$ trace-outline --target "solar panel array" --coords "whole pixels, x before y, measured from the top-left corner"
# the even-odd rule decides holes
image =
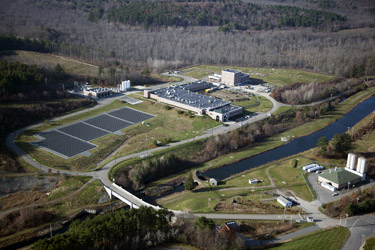
[[[100,128],[108,131],[113,132],[117,131],[132,125],[132,123],[127,122],[113,117],[105,114],[98,116],[84,121],[84,122]]]
[[[38,145],[68,157],[71,157],[75,155],[91,149],[97,147],[94,145],[86,142],[64,134],[55,130],[38,134],[45,139],[36,143]]]
[[[122,108],[106,114],[103,114],[77,123],[62,127],[49,131],[40,133],[37,135],[44,138],[44,139],[35,143],[37,145],[64,157],[68,158],[84,152],[96,147],[95,145],[88,142],[111,133],[121,130],[134,124],[154,117],[153,115],[148,114],[128,108]]]
[[[109,134],[109,133],[110,132],[99,129],[96,127],[94,127],[82,122],[81,122],[74,124],[64,127],[58,129],[58,130],[70,135],[86,141],[89,141],[103,136]]]
[[[141,112],[128,108],[122,108],[124,109],[120,109],[110,112],[109,113],[109,114],[118,118],[129,121],[133,123],[138,123],[145,120],[152,118],[153,116],[149,114]]]

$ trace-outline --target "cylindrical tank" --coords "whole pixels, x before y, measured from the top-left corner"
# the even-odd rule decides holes
[[[351,154],[350,152],[347,156],[347,161],[346,168],[349,168],[350,164]]]
[[[365,174],[366,168],[366,159],[362,157],[361,156],[358,160],[358,162],[360,166],[359,170],[357,170],[358,172],[363,174],[364,172]]]
[[[356,155],[354,154],[350,154],[350,156],[349,169],[350,169],[354,170],[355,166],[356,159]]]

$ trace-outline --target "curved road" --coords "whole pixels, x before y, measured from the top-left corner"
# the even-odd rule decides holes
[[[57,170],[39,163],[37,161],[27,154],[15,144],[15,138],[21,133],[26,130],[39,126],[44,123],[41,123],[23,128],[11,133],[7,138],[6,145],[26,162],[32,166],[44,172],[52,171],[53,174],[57,172],[68,175],[78,175],[91,176],[100,180],[103,184],[129,201],[137,206],[154,206],[147,203],[123,189],[112,183],[108,178],[108,172],[110,168],[122,161],[135,157],[139,157],[167,148],[183,144],[198,139],[206,138],[215,135],[234,130],[240,127],[239,123],[234,123],[226,127],[222,125],[211,129],[207,130],[205,134],[192,138],[151,149],[118,158],[106,164],[99,171],[85,172],[79,172],[63,170]],[[339,224],[337,220],[329,218],[319,212],[318,208],[320,204],[315,202],[307,202],[300,199],[298,201],[307,212],[313,214],[315,219],[316,218],[320,220],[318,223],[319,227],[325,227]],[[270,112],[258,114],[246,120],[251,123],[261,120],[267,117],[269,113],[275,112],[279,107],[286,106],[293,106],[280,103],[271,98],[269,94],[259,93],[255,93],[269,99],[273,103],[273,107]],[[261,219],[262,217],[270,218],[269,215],[253,215],[249,214],[245,215],[205,214],[203,215],[209,218],[236,219]],[[75,113],[56,118],[53,120],[63,119],[67,117],[75,115],[95,109],[107,104],[115,99],[120,97],[112,97],[114,98],[105,99],[100,101],[99,105],[92,108]],[[176,216],[185,217],[194,217],[202,215],[200,214],[194,214],[187,212],[173,211]],[[195,80],[184,76],[171,74],[173,76],[181,77],[184,79],[183,83]],[[331,97],[320,102],[316,102],[312,104],[307,104],[302,106],[309,106],[328,101]],[[282,219],[281,215],[272,215],[271,217],[277,219]]]

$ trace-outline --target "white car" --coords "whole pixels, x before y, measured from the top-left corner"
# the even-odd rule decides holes
[[[332,196],[335,196],[340,195],[336,192],[332,193]]]

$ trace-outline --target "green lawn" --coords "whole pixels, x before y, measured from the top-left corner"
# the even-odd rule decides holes
[[[244,114],[258,112],[266,112],[272,109],[273,106],[271,101],[270,101],[266,98],[262,96],[259,96],[258,98],[254,96],[248,101],[234,102],[231,103],[234,105],[235,105],[243,107],[244,111]]]
[[[226,180],[224,185],[219,185],[222,187],[257,187],[270,185],[270,182],[268,177],[267,176],[266,171],[267,167],[259,167],[261,168],[256,168],[246,172],[238,175],[227,180]],[[249,179],[251,179],[254,178],[258,179],[258,181],[262,180],[264,181],[256,184],[249,184]]]
[[[293,83],[297,83],[310,82],[314,81],[321,82],[329,80],[334,78],[335,76],[328,75],[322,74],[299,70],[289,69],[257,68],[249,67],[221,66],[202,65],[184,69],[183,68],[182,74],[195,78],[201,79],[202,78],[215,73],[221,74],[221,69],[227,68],[238,69],[245,73],[249,73],[251,79],[254,79],[261,83],[262,82],[268,82],[274,85],[279,86],[287,85]]]
[[[199,189],[192,191],[186,191],[163,198],[157,201],[159,205],[169,209],[206,213],[207,212],[215,212],[214,207],[219,203],[231,204],[233,199],[237,200],[240,199],[250,200],[257,203],[264,199],[272,198],[273,197],[267,194],[266,195],[265,190],[256,189],[254,192],[250,189],[229,190],[221,190],[219,186],[217,187]],[[266,203],[276,206],[278,209],[274,211],[272,210],[268,210],[267,213],[283,213],[283,208],[275,201],[270,201]],[[228,211],[225,213],[236,213],[233,211]],[[260,211],[258,213],[265,213]],[[251,212],[256,213],[258,212]]]
[[[315,198],[311,196],[305,181],[301,175],[305,172],[300,168],[311,163],[311,160],[306,158],[301,155],[297,155],[280,161],[275,164],[271,165],[269,170],[271,178],[272,178],[277,188],[281,189],[285,189],[293,191],[297,196],[305,200],[311,201]],[[292,164],[296,158],[298,161],[298,165],[295,169]]]
[[[280,246],[275,247],[270,249],[278,249],[295,250],[308,249],[331,250],[337,250],[341,249],[350,235],[350,231],[346,228],[341,227],[337,227],[329,230],[320,230],[304,236],[299,237],[294,239],[290,242],[285,243]]]
[[[179,141],[197,136],[205,132],[206,130],[221,124],[206,116],[198,116],[191,118],[187,116],[177,114],[177,108],[173,108],[169,110],[164,109],[162,104],[146,100],[142,103],[137,105],[123,104],[117,100],[106,106],[77,115],[65,119],[52,122],[47,122],[40,126],[31,130],[26,131],[16,138],[16,142],[21,148],[39,162],[45,165],[59,169],[69,169],[83,171],[97,168],[96,164],[109,155],[113,150],[117,148],[116,154],[109,158],[107,162],[121,156],[127,155],[153,147],[153,141],[157,140],[160,141],[168,137],[171,141]],[[111,134],[92,141],[90,142],[98,146],[90,151],[91,157],[77,155],[69,159],[64,159],[42,149],[32,146],[29,142],[36,141],[34,134],[94,116],[121,107],[128,107],[152,114],[156,116],[146,122],[151,126],[137,124],[122,130],[123,134],[119,135]],[[136,94],[131,97],[139,97]]]

